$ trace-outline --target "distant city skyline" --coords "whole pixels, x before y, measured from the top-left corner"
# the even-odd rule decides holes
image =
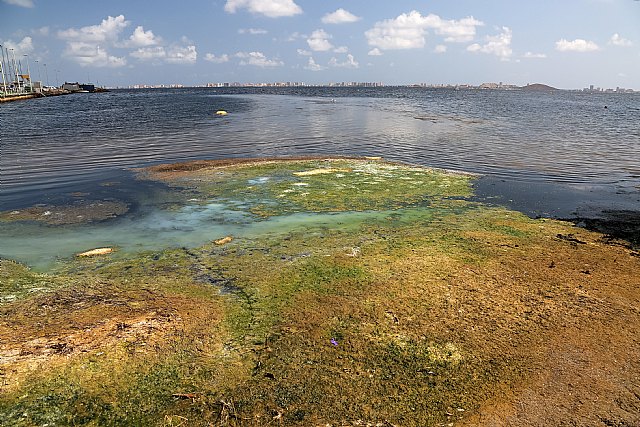
[[[107,86],[160,85],[178,84],[192,86],[215,82],[303,82],[314,85],[336,82],[383,82],[387,85],[434,84],[467,84],[477,86],[483,83],[502,81],[521,86],[531,83],[542,83],[564,89],[581,89],[591,87],[640,89],[640,0],[581,0],[526,2],[461,0],[456,2],[405,0],[399,2],[283,0],[197,0],[182,4],[167,1],[135,2],[118,0],[96,3],[74,0],[59,2],[39,0],[0,0],[0,44],[13,52],[20,61],[29,63],[33,79],[55,84],[65,80],[97,83]]]

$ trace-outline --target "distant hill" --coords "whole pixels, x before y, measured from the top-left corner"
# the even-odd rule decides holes
[[[559,90],[559,89],[543,84],[531,84],[524,86],[520,89],[530,91],[555,91]]]

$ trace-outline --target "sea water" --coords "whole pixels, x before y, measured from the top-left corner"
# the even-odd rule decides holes
[[[513,91],[424,89],[420,88],[326,88],[272,89],[201,88],[195,89],[115,90],[107,93],[79,94],[3,104],[0,108],[2,128],[0,167],[0,210],[19,209],[38,204],[65,204],[74,200],[72,194],[82,193],[87,200],[119,199],[129,204],[132,210],[121,218],[79,226],[54,226],[32,223],[0,223],[0,256],[42,266],[92,247],[115,245],[127,252],[181,245],[197,245],[228,234],[240,235],[296,224],[297,218],[262,221],[216,200],[168,209],[172,194],[160,184],[136,180],[131,168],[196,159],[317,155],[362,155],[484,174],[475,187],[480,198],[524,210],[529,214],[564,218],[613,210],[640,211],[640,94],[593,94],[561,91],[545,93]],[[317,220],[299,213],[303,225]],[[226,117],[214,116],[220,108],[230,112]]]

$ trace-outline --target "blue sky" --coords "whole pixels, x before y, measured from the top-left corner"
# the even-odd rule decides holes
[[[137,84],[203,84],[209,82],[255,82],[300,81],[308,83],[325,83],[339,81],[378,81],[386,84],[502,82],[520,84],[539,82],[562,88],[579,88],[588,86],[640,88],[640,0],[540,0],[536,1],[490,0],[379,1],[353,0],[215,0],[169,1],[113,0],[98,2],[82,0],[0,0],[0,44],[15,49],[17,56],[28,55],[32,75],[55,84],[56,80],[90,81],[109,86]]]

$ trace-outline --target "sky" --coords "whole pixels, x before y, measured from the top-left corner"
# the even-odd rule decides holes
[[[52,85],[66,81],[92,82],[110,87],[140,84],[172,84],[195,85],[220,82],[304,82],[310,84],[350,81],[395,84],[480,84],[484,82],[501,82],[515,84],[542,83],[565,89],[578,89],[592,85],[605,88],[625,87],[640,90],[640,0],[421,0],[374,1],[370,0],[207,0],[172,1],[116,0],[103,1],[71,0],[0,0],[0,43],[13,51],[21,62],[28,62],[33,78]]]

